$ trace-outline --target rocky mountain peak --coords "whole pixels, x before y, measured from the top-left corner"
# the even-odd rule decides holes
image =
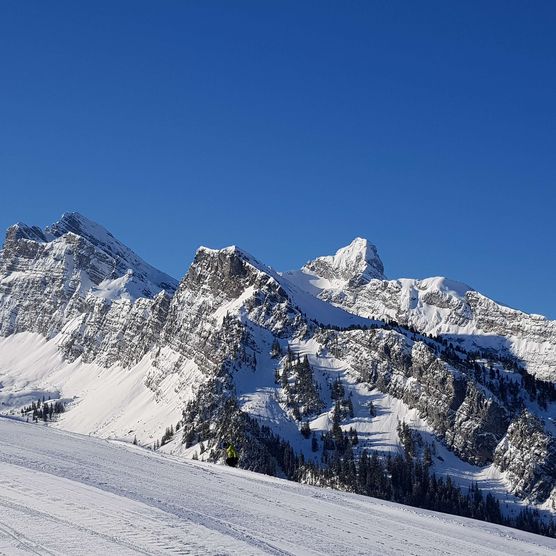
[[[46,228],[44,235],[51,240],[70,234],[74,234],[86,240],[96,248],[114,260],[116,276],[124,276],[128,270],[132,270],[137,279],[146,284],[145,288],[140,288],[138,294],[150,297],[162,289],[172,293],[177,288],[177,281],[171,277],[148,264],[129,248],[113,236],[107,229],[77,212],[65,212],[59,221]],[[141,289],[146,290],[143,294]]]
[[[357,237],[348,245],[339,249],[334,256],[324,256],[311,261],[304,266],[303,270],[311,272],[323,278],[330,280],[339,280],[353,283],[358,285],[366,283],[373,279],[385,279],[384,272],[384,267],[377,250],[376,246],[371,243],[366,239]]]
[[[235,245],[233,245],[220,249],[214,249],[203,246],[199,247],[196,254],[196,258],[205,256],[212,257],[233,259],[237,261],[243,261],[261,272],[271,275],[275,274],[274,271],[263,263],[259,261],[253,256],[246,251]]]
[[[73,234],[85,240],[105,255],[112,259],[114,267],[113,275],[105,277],[113,279],[127,276],[131,297],[138,297],[144,296],[151,297],[163,289],[172,294],[177,286],[177,281],[171,277],[148,264],[128,247],[114,237],[106,228],[77,212],[65,212],[59,221],[47,227],[44,232],[44,236],[51,241],[69,234]],[[128,272],[132,271],[134,279],[130,280]]]
[[[109,244],[117,241],[111,233],[102,226],[84,216],[77,212],[65,212],[59,220],[46,228],[47,234],[53,237],[60,237],[65,234],[70,232],[93,241],[95,243],[102,243]]]
[[[8,244],[16,241],[20,239],[25,239],[38,242],[43,242],[47,241],[42,230],[36,226],[29,226],[23,223],[18,223],[9,227],[6,233],[5,243]]]
[[[48,337],[55,335],[71,318],[83,313],[88,298],[99,299],[106,307],[113,301],[121,300],[134,301],[140,298],[152,298],[162,290],[172,296],[178,283],[172,278],[148,264],[101,226],[77,213],[65,213],[59,221],[43,230],[39,227],[18,223],[8,229],[5,242],[0,254],[0,314],[9,315],[0,319],[0,334],[9,334],[21,331],[37,331]]]
[[[234,245],[220,249],[214,249],[202,246],[197,251],[192,265],[188,273],[195,275],[200,273],[206,276],[210,275],[217,280],[220,278],[225,279],[236,277],[242,278],[248,275],[255,281],[262,280],[266,282],[269,279],[282,285],[283,280],[275,270],[261,262],[246,251]]]

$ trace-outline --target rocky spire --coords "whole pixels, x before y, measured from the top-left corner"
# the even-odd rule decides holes
[[[368,282],[372,279],[385,279],[384,272],[384,266],[377,252],[377,248],[366,239],[357,236],[349,245],[339,249],[335,255],[320,257],[308,263],[304,266],[304,270],[309,271],[323,278],[330,280],[341,280],[349,282],[355,285],[363,284]]]

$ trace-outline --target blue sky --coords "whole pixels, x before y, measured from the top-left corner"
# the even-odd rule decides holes
[[[333,252],[359,235],[377,244],[389,278],[443,275],[463,281],[505,304],[556,318],[555,272],[556,131],[556,3],[551,1],[520,2],[254,1],[38,1],[4,0],[0,5],[0,228],[19,221],[42,226],[57,220],[63,211],[77,210],[104,225],[147,260],[178,278],[184,274],[198,244],[216,247],[237,244],[279,270],[299,267],[308,259]]]

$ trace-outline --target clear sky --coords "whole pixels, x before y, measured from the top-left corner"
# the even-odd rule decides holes
[[[18,221],[45,226],[66,211],[76,210],[104,225],[148,261],[180,279],[199,245],[221,247],[235,243],[279,270],[297,268],[310,258],[333,252],[359,235],[377,244],[389,278],[443,275],[459,280],[508,305],[556,318],[556,222],[556,3],[552,1],[335,1],[111,1],[1,0],[0,15],[0,228]]]

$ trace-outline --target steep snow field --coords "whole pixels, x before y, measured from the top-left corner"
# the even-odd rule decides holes
[[[65,362],[57,347],[57,338],[47,341],[37,333],[21,333],[0,339],[0,413],[13,412],[18,415],[20,408],[43,396],[64,399],[68,410],[53,425],[73,432],[132,441],[135,435],[147,445],[161,436],[165,427],[178,422],[185,402],[199,379],[196,369],[184,369],[184,375],[187,379],[188,387],[176,388],[175,375],[171,375],[162,382],[156,394],[145,385],[145,378],[152,369],[147,356],[131,369],[125,369],[118,365],[107,368],[94,364],[84,363],[79,359],[71,363]]]
[[[401,554],[405,555],[458,554],[498,554],[513,555],[552,554],[556,551],[556,540],[546,538],[495,525],[402,506],[369,498],[305,486],[240,470],[198,462],[185,462],[131,446],[7,419],[0,417],[0,553],[5,554],[287,554]]]

